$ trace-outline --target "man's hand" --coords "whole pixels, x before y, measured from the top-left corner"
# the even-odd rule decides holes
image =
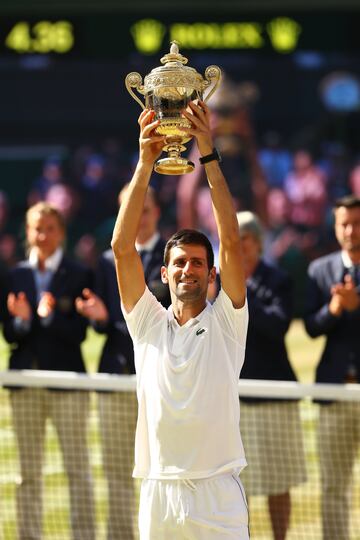
[[[9,312],[12,316],[17,317],[25,321],[29,321],[31,318],[31,307],[24,292],[20,292],[17,294],[13,293],[9,293],[7,300],[7,307]]]
[[[344,310],[344,308],[342,298],[340,294],[337,294],[334,290],[334,286],[332,289],[332,296],[329,305],[329,310],[332,315],[336,317],[340,317]]]
[[[155,134],[156,127],[160,124],[160,120],[154,120],[155,112],[149,109],[145,109],[140,115],[138,121],[140,127],[139,146],[139,162],[153,165],[155,161],[160,155],[165,143],[165,136]]]
[[[344,283],[334,285],[332,288],[332,294],[338,296],[343,310],[350,311],[354,311],[360,307],[360,296],[357,291],[356,286],[349,274],[344,276]]]
[[[83,294],[84,298],[78,297],[75,302],[75,306],[78,313],[87,318],[94,321],[104,323],[109,319],[108,311],[103,301],[94,292],[89,289],[84,289]]]
[[[334,285],[331,289],[332,298],[329,305],[329,309],[332,314],[336,316],[340,316],[344,310],[349,311],[354,311],[360,307],[360,296],[352,279],[350,275],[346,274],[344,279],[344,283],[339,283]]]
[[[49,292],[44,292],[41,297],[40,301],[37,308],[37,315],[41,318],[47,318],[53,313],[56,303],[55,297]]]
[[[196,138],[201,157],[212,153],[213,149],[213,143],[211,131],[211,117],[209,109],[203,101],[198,100],[189,102],[189,106],[187,110],[183,111],[184,116],[191,122],[192,126],[191,128],[181,128],[187,133]]]

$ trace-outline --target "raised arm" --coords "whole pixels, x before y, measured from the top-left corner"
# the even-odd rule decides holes
[[[244,269],[239,230],[232,198],[218,161],[214,160],[204,165],[211,194],[214,213],[220,241],[219,256],[220,275],[222,287],[233,303],[234,307],[238,308],[244,306],[246,291]],[[205,156],[213,153],[213,145],[210,127],[210,111],[203,101],[190,103],[191,112],[184,112],[185,116],[192,122],[193,127],[187,131],[196,138],[200,155]]]
[[[154,120],[154,111],[144,109],[139,118],[140,131],[139,144],[139,159],[132,179],[122,201],[114,228],[111,245],[113,250],[120,296],[124,307],[128,313],[132,310],[145,291],[145,279],[141,260],[135,248],[135,242],[144,204],[145,197],[150,180],[154,162],[161,153],[164,143],[164,137],[155,135],[154,130],[160,122]]]

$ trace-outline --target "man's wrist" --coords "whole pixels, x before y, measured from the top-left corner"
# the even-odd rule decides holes
[[[199,159],[200,163],[203,165],[214,161],[221,162],[222,160],[221,156],[219,152],[215,146],[210,153],[202,154],[202,155]]]
[[[154,163],[154,162],[150,160],[146,159],[140,159],[137,164],[136,169],[137,170],[147,170],[149,169],[151,173]]]

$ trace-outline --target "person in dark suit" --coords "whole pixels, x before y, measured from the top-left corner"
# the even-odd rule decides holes
[[[55,208],[41,201],[30,208],[26,215],[26,234],[30,258],[18,264],[11,270],[8,277],[7,312],[4,323],[4,337],[11,344],[10,369],[62,370],[67,371],[86,372],[80,346],[86,335],[87,320],[79,315],[75,308],[75,300],[84,288],[91,286],[91,272],[65,256],[62,246],[65,239],[65,226],[62,216]],[[70,495],[72,536],[73,540],[95,540],[94,506],[92,482],[87,445],[86,432],[89,409],[89,393],[80,391],[58,391],[39,388],[18,388],[9,390],[14,429],[18,445],[21,473],[21,481],[17,491],[18,525],[18,540],[42,540],[42,470],[47,419],[50,419],[56,429],[63,456],[65,470],[68,476]]]
[[[305,327],[311,337],[326,336],[325,346],[316,373],[316,381],[322,383],[360,383],[360,341],[359,337],[360,323],[360,198],[350,195],[337,200],[334,208],[335,234],[341,250],[322,257],[311,263],[308,270],[308,289],[306,298]],[[360,402],[338,402],[320,404],[318,439],[322,489],[322,516],[324,540],[349,540],[349,528],[350,489],[353,466],[360,444]]]
[[[284,540],[289,527],[291,507],[290,488],[304,482],[306,478],[305,463],[298,405],[296,401],[249,399],[241,398],[241,430],[249,466],[241,473],[246,491],[249,496],[261,495],[268,497],[268,504],[274,539]],[[285,336],[292,318],[292,284],[287,274],[262,258],[262,245],[263,231],[258,217],[251,212],[245,211],[237,214],[244,257],[249,313],[249,321],[244,365],[241,374],[241,379],[285,380],[294,381],[296,377],[289,360],[285,343]]]
[[[135,511],[135,498],[134,487],[131,477],[134,464],[133,447],[137,415],[137,402],[135,392],[103,392],[98,395],[99,412],[104,470],[108,482],[109,506],[107,540],[133,540],[137,534],[137,527],[134,521]],[[99,363],[99,371],[104,373],[119,374],[135,374],[133,346],[121,309],[113,252],[110,248],[102,254],[97,268],[95,291],[87,290],[83,291],[84,298],[79,298],[76,304],[79,312],[90,319],[96,331],[105,334],[106,338]],[[160,216],[160,209],[155,191],[149,186],[135,246],[140,253],[145,273],[145,278],[149,288],[166,308],[170,303],[169,288],[161,282],[160,270],[163,262],[165,242],[161,237],[157,229]],[[118,196],[120,205],[127,187],[126,185]]]

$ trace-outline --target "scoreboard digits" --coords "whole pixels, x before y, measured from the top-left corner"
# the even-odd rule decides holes
[[[40,53],[38,54],[56,53],[63,54],[68,52],[74,47],[74,33],[73,26],[69,21],[63,20],[52,22],[46,20],[42,20],[33,24],[26,21],[19,21],[11,28],[5,39],[5,47],[20,54],[29,53]]]

